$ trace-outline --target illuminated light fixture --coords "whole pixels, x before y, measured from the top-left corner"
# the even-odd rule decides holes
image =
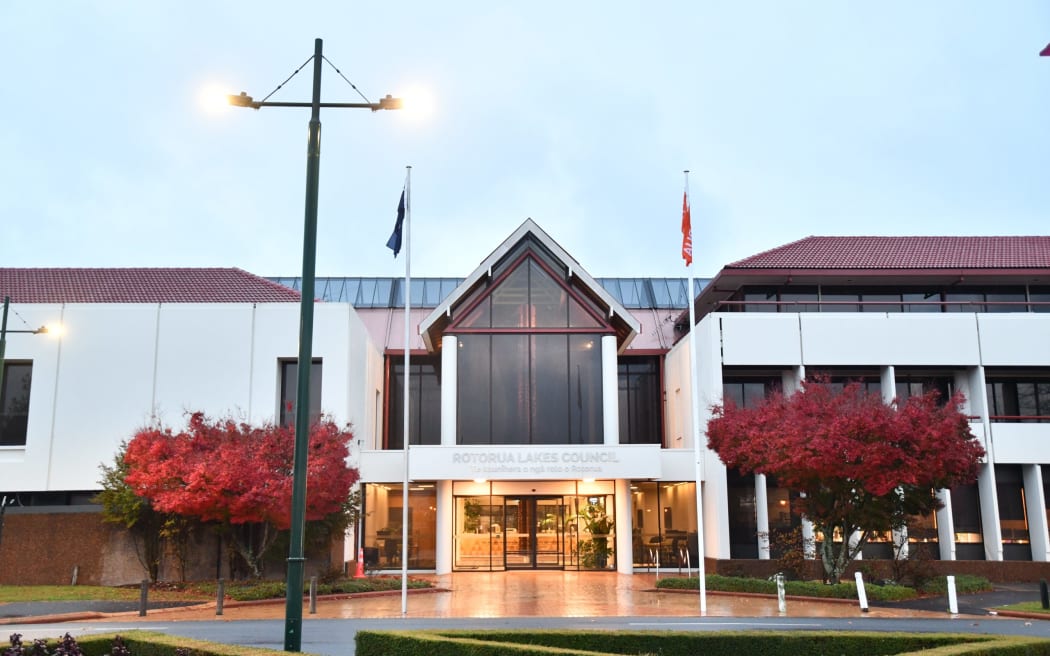
[[[584,483],[594,483],[595,481],[595,479],[591,478],[586,478],[581,480]]]
[[[474,482],[480,484],[487,482],[487,480],[485,479],[474,479]]]

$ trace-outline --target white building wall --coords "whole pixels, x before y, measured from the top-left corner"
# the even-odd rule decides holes
[[[185,425],[184,412],[201,410],[213,416],[229,415],[254,422],[275,421],[279,390],[278,359],[297,357],[299,304],[230,304],[113,304],[18,305],[17,312],[35,325],[61,320],[65,332],[59,340],[45,335],[11,335],[5,357],[9,360],[32,360],[33,372],[26,447],[0,447],[0,487],[5,491],[54,491],[98,489],[99,464],[110,464],[121,443],[155,418],[176,429]],[[381,387],[381,371],[367,364],[382,359],[350,305],[321,303],[315,308],[314,357],[323,359],[322,406],[338,423],[353,422],[355,430],[367,434],[374,429],[373,390]]]

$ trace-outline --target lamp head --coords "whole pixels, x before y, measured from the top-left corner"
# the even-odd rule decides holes
[[[255,103],[253,98],[245,92],[242,91],[239,95],[228,95],[227,98],[230,105],[242,107],[249,107],[258,108]]]
[[[403,105],[403,102],[401,98],[395,98],[388,94],[385,97],[381,98],[378,104],[378,107],[374,108],[373,111],[380,110],[394,110],[401,109]]]

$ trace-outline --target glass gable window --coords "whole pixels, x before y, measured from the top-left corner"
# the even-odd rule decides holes
[[[410,390],[409,423],[410,445],[440,445],[441,392],[440,375],[440,357],[413,355],[410,359]],[[386,449],[402,449],[404,445],[404,362],[403,354],[388,357],[389,367],[387,395],[388,404],[386,424],[388,431]]]
[[[662,398],[659,375],[659,357],[623,357],[618,364],[619,410],[620,444],[662,444],[661,418]]]
[[[32,363],[6,362],[0,363],[4,367],[3,387],[0,391],[0,446],[25,446],[27,439],[28,415],[32,374]]]
[[[279,360],[280,386],[280,395],[278,413],[279,421],[282,426],[293,426],[295,422],[296,408],[298,365],[297,360]],[[322,359],[313,359],[310,369],[309,398],[310,404],[309,412],[311,425],[319,419],[321,412]]]
[[[447,333],[457,335],[457,441],[462,444],[598,444],[603,442],[601,379],[601,336],[613,332],[592,300],[568,283],[568,272],[558,267],[538,245],[526,240],[494,270],[492,282],[473,291],[453,313],[454,319]]]

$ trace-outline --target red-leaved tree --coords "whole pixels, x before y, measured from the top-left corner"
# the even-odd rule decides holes
[[[871,536],[904,527],[908,516],[925,515],[941,507],[934,490],[974,481],[984,450],[970,431],[967,417],[958,411],[963,399],[957,394],[942,406],[935,392],[887,406],[877,394],[868,394],[858,383],[850,383],[839,391],[825,379],[808,380],[791,396],[775,393],[754,408],[740,408],[730,404],[716,407],[707,428],[708,444],[728,467],[772,476],[781,484],[804,494],[795,507],[822,533],[821,556],[827,579],[835,583]],[[855,533],[860,537],[854,544],[850,539]]]
[[[280,531],[290,528],[293,467],[294,428],[272,425],[254,426],[229,419],[210,420],[202,412],[190,413],[187,429],[177,433],[167,428],[148,428],[140,430],[128,444],[124,459],[127,466],[126,482],[136,494],[147,499],[155,509],[226,526],[237,550],[253,576],[261,576],[262,560]],[[352,487],[358,479],[358,471],[347,464],[348,445],[353,436],[349,428],[341,429],[331,420],[323,419],[311,426],[307,463],[306,520],[321,520],[343,511]]]

